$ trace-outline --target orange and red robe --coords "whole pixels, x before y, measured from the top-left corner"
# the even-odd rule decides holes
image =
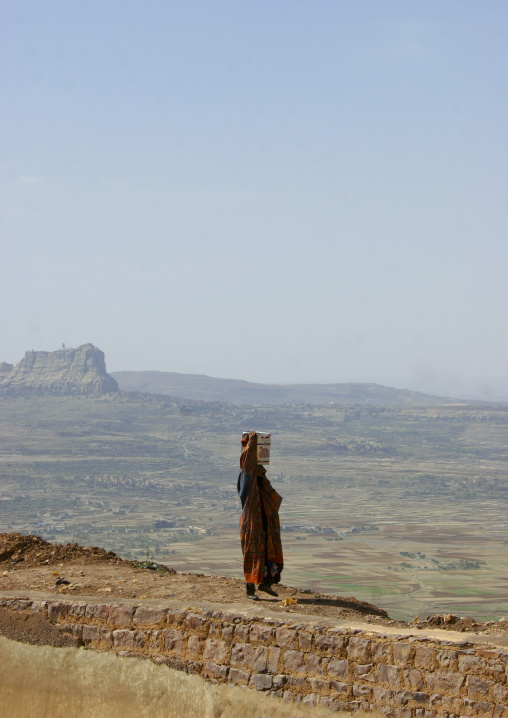
[[[264,584],[268,562],[277,565],[278,571],[274,582],[278,581],[283,565],[283,555],[280,534],[280,525],[278,513],[283,498],[275,491],[266,477],[264,467],[256,462],[256,436],[242,438],[243,451],[240,460],[241,472],[238,479],[238,490],[242,503],[242,512],[239,525],[244,564],[245,579],[247,583]],[[265,516],[266,531],[263,525],[263,512]]]

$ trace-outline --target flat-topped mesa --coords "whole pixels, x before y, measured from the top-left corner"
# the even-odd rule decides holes
[[[107,393],[119,391],[117,382],[106,372],[105,357],[102,351],[88,343],[74,349],[63,348],[55,352],[35,351],[27,351],[23,359],[14,367],[4,363],[0,372],[0,394],[13,396],[34,395],[82,395],[99,396]]]

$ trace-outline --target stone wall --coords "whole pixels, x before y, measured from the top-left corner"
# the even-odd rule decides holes
[[[242,685],[289,702],[326,707],[334,711],[376,711],[393,718],[508,718],[508,650],[461,641],[439,640],[420,635],[399,636],[343,627],[331,628],[301,623],[293,624],[277,620],[255,619],[220,611],[204,610],[199,612],[149,605],[3,599],[0,606],[11,610],[43,612],[49,619],[77,638],[81,644],[97,650],[149,659],[189,673],[198,673],[213,682]]]

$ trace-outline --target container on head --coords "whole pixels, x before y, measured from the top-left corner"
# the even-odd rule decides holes
[[[271,433],[267,432],[256,431],[257,439],[257,463],[265,465],[268,465],[270,461],[271,437]],[[243,438],[250,432],[244,431],[243,434]]]

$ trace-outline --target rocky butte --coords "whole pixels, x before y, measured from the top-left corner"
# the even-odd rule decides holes
[[[16,396],[37,395],[80,395],[99,396],[107,393],[120,391],[117,382],[106,371],[104,352],[89,343],[76,348],[63,348],[55,352],[35,351],[27,351],[21,361],[15,366],[4,362],[0,364],[0,395]]]

